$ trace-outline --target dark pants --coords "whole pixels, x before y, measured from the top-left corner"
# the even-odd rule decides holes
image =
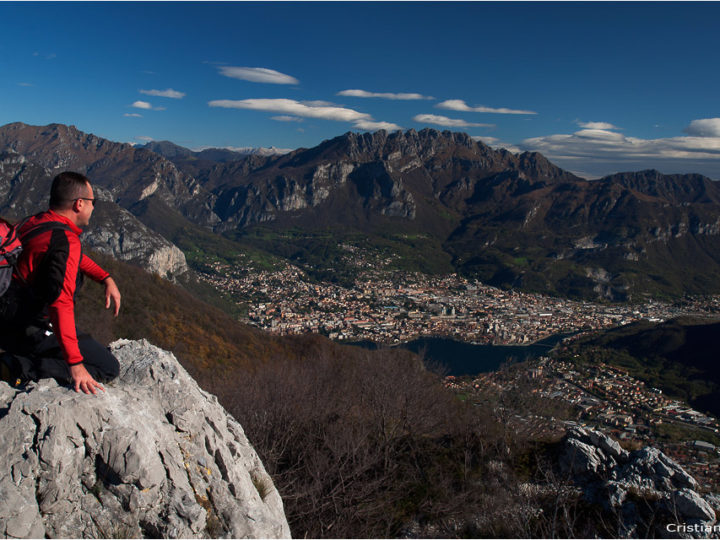
[[[44,378],[54,378],[61,383],[72,383],[69,366],[63,358],[62,351],[54,334],[46,335],[43,328],[31,327],[8,329],[0,335],[0,348],[13,355],[13,360],[15,376],[24,380],[36,380]],[[108,382],[116,378],[119,373],[119,363],[109,350],[96,341],[89,334],[78,334],[79,349],[84,359],[83,364],[92,377],[99,382]]]

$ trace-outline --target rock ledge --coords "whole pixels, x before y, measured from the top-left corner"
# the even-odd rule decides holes
[[[201,390],[171,354],[143,341],[118,341],[111,345],[121,364],[121,375],[98,396],[79,395],[49,379],[33,383],[19,392],[0,382],[0,437],[3,466],[0,470],[0,535],[7,537],[235,537],[290,537],[290,533],[279,494],[240,426],[220,405],[215,397]]]

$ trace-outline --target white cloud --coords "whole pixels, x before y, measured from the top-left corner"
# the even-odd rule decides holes
[[[147,142],[151,142],[155,140],[154,138],[147,136],[136,136],[135,139],[140,141]]]
[[[359,120],[354,123],[354,126],[359,129],[369,131],[375,131],[379,130],[394,131],[402,130],[403,128],[394,123],[384,122],[380,122],[364,120]]]
[[[125,113],[124,115],[125,117],[129,117],[142,118],[142,115],[137,113]]]
[[[334,106],[313,106],[290,99],[247,99],[243,100],[213,100],[208,103],[210,107],[214,107],[257,110],[265,111],[301,117],[350,122],[354,122],[362,120],[372,121],[372,117],[368,114],[345,108]]]
[[[276,116],[270,117],[274,120],[284,122],[303,122],[304,120],[305,119],[299,117],[286,115],[279,115],[281,116]]]
[[[136,101],[131,105],[132,107],[141,109],[148,110],[152,109],[152,105],[148,102],[137,100],[139,101]]]
[[[207,103],[211,107],[267,111],[282,114],[271,118],[281,121],[300,121],[304,118],[310,118],[353,123],[356,128],[364,130],[373,130],[384,129],[390,131],[398,130],[402,128],[393,123],[376,121],[368,114],[335,105],[322,101],[309,101],[301,102],[289,99],[246,99],[244,100],[214,100]]]
[[[187,94],[172,89],[160,90],[153,89],[151,90],[140,90],[140,93],[153,96],[170,98],[175,99],[182,99]]]
[[[525,115],[533,115],[537,114],[536,112],[527,110],[519,110],[504,108],[492,108],[481,106],[470,107],[462,100],[453,99],[455,100],[446,100],[436,105],[436,107],[446,109],[464,112],[472,112],[487,113],[502,114]]]
[[[617,127],[612,124],[604,122],[587,122],[577,121],[576,123],[581,127],[586,129],[609,130],[619,130],[622,129]]]
[[[386,93],[370,92],[358,89],[349,89],[338,92],[337,95],[342,96],[366,98],[378,98],[394,100],[430,100],[435,98],[427,96],[417,93]]]
[[[18,82],[18,86],[25,87],[34,87],[35,85],[31,83],[24,82],[20,82],[19,84]]]
[[[271,69],[263,68],[220,66],[219,69],[221,74],[227,77],[254,82],[276,84],[299,84],[299,81],[293,77]]]
[[[599,123],[578,123],[586,128],[570,134],[556,134],[526,139],[518,145],[523,151],[538,151],[562,167],[584,177],[599,177],[619,171],[657,169],[667,173],[699,173],[720,180],[720,119],[710,119],[693,120],[683,131],[687,136],[647,139],[628,136],[606,129],[597,129]]]
[[[684,133],[692,136],[701,137],[720,137],[720,118],[710,118],[706,119],[701,119],[693,120],[688,127],[684,129]]]
[[[572,134],[559,134],[526,139],[520,144],[523,148],[540,152],[548,157],[558,159],[583,159],[595,161],[610,160],[619,161],[658,159],[687,160],[720,160],[720,136],[692,136],[655,139],[643,139],[632,137],[609,131],[596,129],[585,129]],[[685,131],[691,130],[692,124]]]
[[[448,127],[495,127],[494,124],[471,123],[461,119],[454,119],[443,116],[428,114],[420,114],[413,117],[413,120],[420,123],[428,123]]]

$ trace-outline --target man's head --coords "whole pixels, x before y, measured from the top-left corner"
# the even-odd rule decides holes
[[[95,202],[93,191],[88,178],[79,173],[67,171],[59,174],[53,180],[50,197],[50,209],[69,218],[78,226],[87,226],[93,211]]]

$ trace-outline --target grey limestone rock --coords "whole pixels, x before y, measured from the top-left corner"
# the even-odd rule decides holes
[[[20,392],[0,382],[0,452],[4,466],[0,470],[0,536],[20,538],[46,537],[290,537],[290,533],[280,496],[239,424],[225,411],[214,396],[202,391],[172,355],[143,341],[119,341],[111,345],[122,366],[120,376],[96,396],[76,393],[50,379],[32,383]]]
[[[671,499],[675,508],[677,509],[677,513],[683,516],[687,519],[697,519],[706,522],[715,523],[715,512],[711,505],[697,494],[695,491],[685,488],[674,493]]]
[[[669,516],[678,523],[695,523],[710,527],[716,523],[715,511],[711,503],[715,498],[703,499],[696,491],[698,482],[673,460],[656,448],[648,447],[632,452],[622,449],[618,443],[603,433],[592,429],[575,427],[569,430],[563,442],[559,463],[560,469],[581,488],[591,502],[600,504],[621,518],[620,529],[622,537],[633,537],[640,523],[647,522],[631,499],[641,498],[656,514]],[[665,529],[660,527],[659,534],[665,535]]]

